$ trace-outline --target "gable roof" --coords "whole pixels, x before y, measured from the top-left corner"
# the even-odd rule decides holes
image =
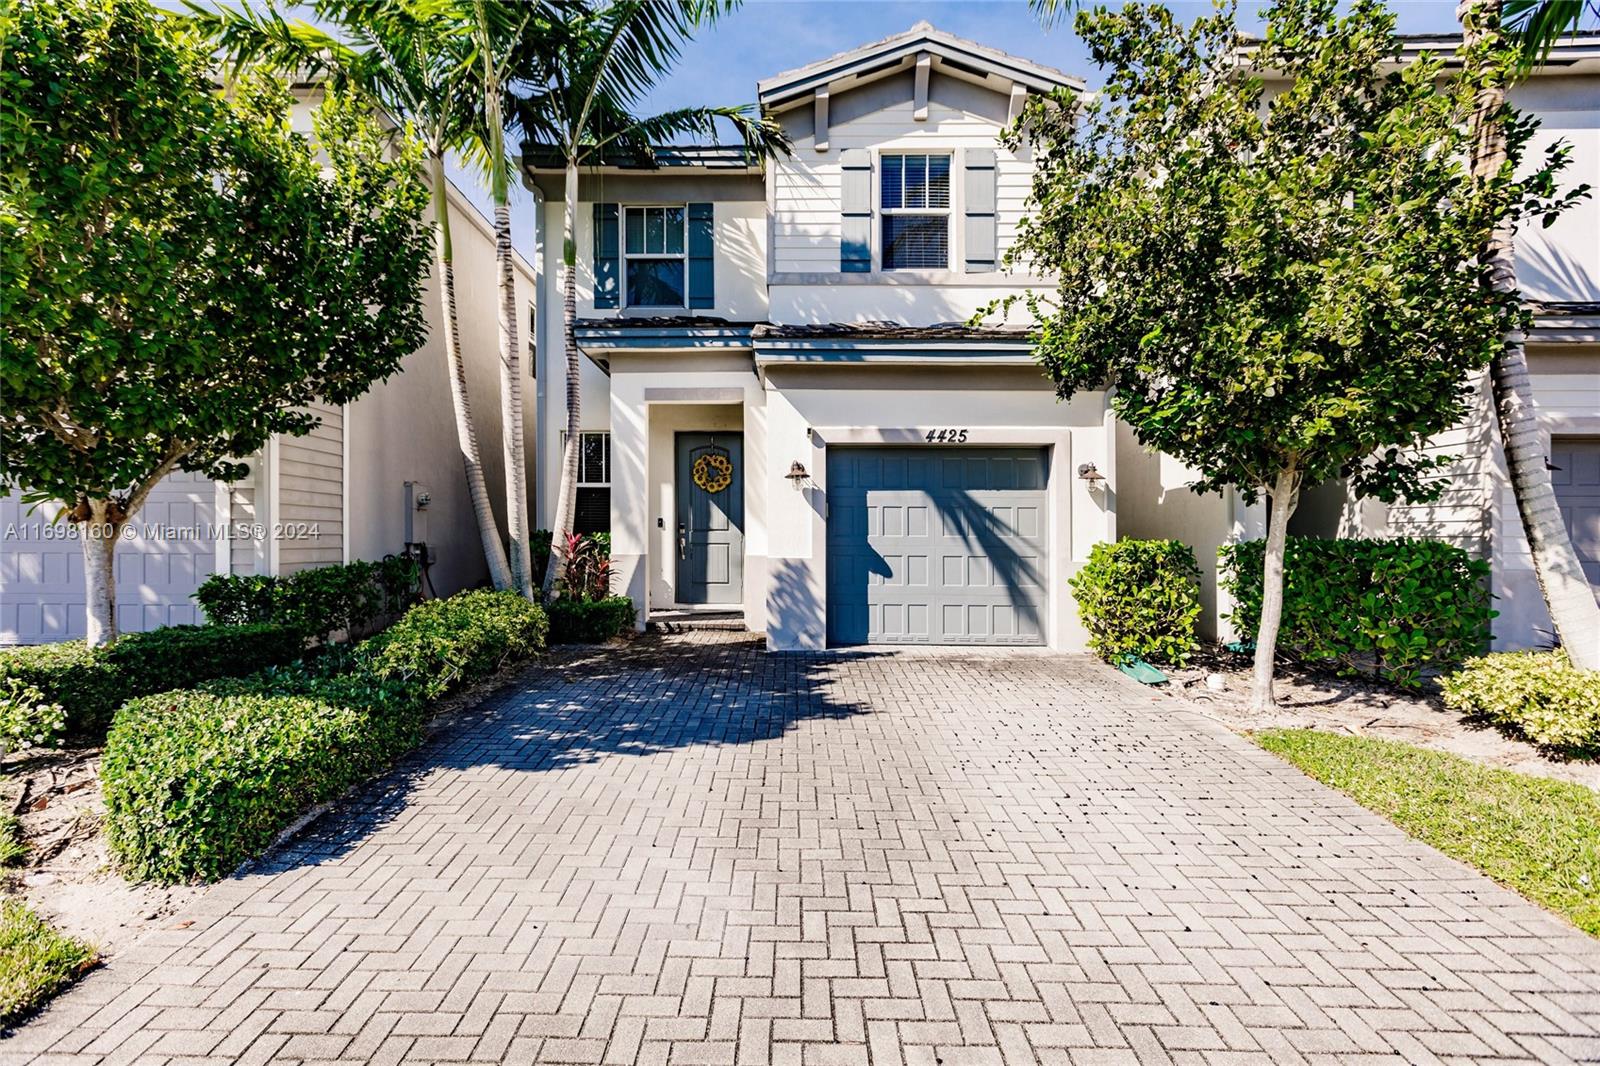
[[[1062,87],[1082,91],[1086,83],[1080,78],[936,29],[924,20],[904,32],[759,81],[758,100],[765,109],[779,111],[807,101],[819,90],[841,91],[912,67],[921,53],[928,53],[940,70],[978,82],[1009,82],[1043,94]]]

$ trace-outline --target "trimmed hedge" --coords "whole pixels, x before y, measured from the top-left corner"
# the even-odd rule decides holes
[[[595,600],[557,599],[550,604],[548,610],[550,629],[549,639],[551,643],[601,643],[633,630],[638,612],[630,598],[623,596],[612,596]]]
[[[118,707],[130,698],[195,684],[213,678],[247,674],[271,666],[293,661],[304,653],[305,641],[299,630],[282,625],[258,624],[237,626],[177,626],[125,635],[112,644],[93,650],[81,641],[0,650],[0,683],[15,681],[37,690],[47,702],[60,705],[66,712],[66,734],[76,740],[97,741],[104,733]]]
[[[1440,679],[1445,703],[1453,709],[1488,720],[1539,745],[1570,756],[1593,756],[1600,753],[1600,673],[1577,670],[1563,651],[1496,653],[1468,660],[1459,671]]]
[[[132,700],[119,711],[109,736],[101,771],[107,814],[107,840],[124,873],[133,880],[167,882],[220,879],[260,852],[309,806],[331,799],[421,742],[423,721],[422,704],[406,687],[359,672],[345,677],[301,680],[282,693],[245,691],[241,682],[226,682],[216,691],[178,691]]]
[[[1278,642],[1279,654],[1349,676],[1364,672],[1411,689],[1420,686],[1422,670],[1448,668],[1481,651],[1488,640],[1490,620],[1494,617],[1487,588],[1488,565],[1455,546],[1427,539],[1323,539],[1290,537],[1286,546],[1283,617]],[[1222,584],[1234,597],[1233,625],[1243,634],[1253,634],[1259,627],[1264,542],[1259,540],[1221,547]]]
[[[271,623],[295,627],[311,638],[326,640],[334,632],[344,631],[348,638],[371,632],[381,621],[399,615],[418,598],[421,571],[417,562],[410,558],[391,556],[376,562],[361,561],[300,571],[286,577],[215,575],[207,579],[193,595],[212,624]]]
[[[422,603],[382,633],[362,643],[356,657],[380,678],[402,681],[414,687],[425,700],[437,699],[465,685],[493,674],[507,663],[528,657],[545,647],[549,624],[542,608],[513,592],[480,590]]]
[[[329,799],[379,771],[421,741],[428,703],[542,648],[547,628],[542,609],[514,593],[483,591],[420,603],[389,629],[355,647],[335,649],[289,667],[262,671],[249,677],[212,681],[194,691],[170,692],[129,702],[117,712],[101,767],[108,842],[121,870],[133,879],[172,882],[219,879],[259,853],[309,806]]]
[[[1196,648],[1195,625],[1200,613],[1200,572],[1191,547],[1176,540],[1123,540],[1094,544],[1088,562],[1068,580],[1095,653],[1111,663],[1132,655],[1153,662],[1182,665]]]

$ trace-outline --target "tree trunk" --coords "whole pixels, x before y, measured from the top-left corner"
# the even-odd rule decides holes
[[[1511,483],[1539,585],[1557,635],[1573,664],[1581,669],[1600,671],[1600,606],[1586,578],[1561,515],[1548,469],[1532,395],[1524,336],[1519,327],[1506,332],[1491,371],[1494,401]],[[1500,75],[1480,78],[1473,115],[1473,174],[1482,181],[1498,173],[1508,160],[1505,130],[1500,118],[1505,102],[1506,84]],[[1463,0],[1456,11],[1463,30],[1463,47],[1469,57],[1499,49],[1503,35],[1500,0]],[[1492,291],[1501,294],[1516,292],[1513,226],[1508,222],[1496,227],[1483,254]]]
[[[519,319],[516,299],[510,204],[504,201],[495,203],[494,214],[496,248],[501,294],[499,318],[500,336],[502,436],[505,467],[510,574],[513,586],[525,596],[532,598],[535,578],[532,574],[527,503],[527,489]]]
[[[78,523],[85,565],[86,611],[86,642],[91,647],[98,647],[115,641],[119,635],[116,616],[115,551],[124,524],[113,520],[114,506],[113,501],[102,499],[89,501],[90,515],[87,521]]]
[[[1283,607],[1283,576],[1288,523],[1297,504],[1299,487],[1299,473],[1291,466],[1280,473],[1270,492],[1271,511],[1264,555],[1261,614],[1256,641],[1251,707],[1258,712],[1276,707],[1274,688],[1275,654]]]
[[[556,511],[553,523],[551,552],[543,584],[543,593],[547,600],[553,598],[557,581],[565,565],[567,539],[572,529],[579,461],[579,449],[581,390],[579,354],[575,338],[576,302],[576,231],[578,184],[578,167],[569,160],[565,177],[563,241],[563,334],[566,374],[567,425]]]
[[[438,234],[437,255],[441,299],[445,323],[445,350],[458,436],[469,493],[492,583],[496,589],[507,589],[511,583],[507,558],[490,503],[475,426],[472,421],[464,364],[461,356],[446,182],[441,154],[430,153],[430,173]]]

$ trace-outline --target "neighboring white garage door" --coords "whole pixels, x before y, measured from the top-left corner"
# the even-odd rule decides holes
[[[132,524],[138,536],[120,542],[116,554],[118,627],[125,632],[204,621],[190,595],[215,568],[216,546],[210,534],[216,523],[215,482],[197,475],[179,472],[157,484]],[[60,535],[70,526],[50,526],[58,506],[45,504],[29,515],[16,496],[0,497],[0,644],[29,644],[81,638],[85,630],[84,568],[80,541]]]
[[[1552,442],[1551,465],[1557,468],[1550,473],[1565,524],[1589,582],[1600,593],[1600,439],[1555,437]]]
[[[827,625],[830,643],[1043,644],[1047,594],[1047,454],[1039,448],[859,448],[829,448],[827,464]]]

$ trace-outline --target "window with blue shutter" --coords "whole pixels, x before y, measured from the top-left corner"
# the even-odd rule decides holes
[[[598,309],[616,308],[620,306],[618,208],[616,203],[598,203],[593,203],[594,231],[594,285],[593,304]]]
[[[842,272],[870,272],[872,265],[871,246],[872,212],[871,153],[864,149],[847,149],[841,153],[841,241],[840,268]]]
[[[712,203],[691,203],[687,205],[688,219],[688,307],[692,309],[709,309],[715,307],[714,284],[714,208]]]

